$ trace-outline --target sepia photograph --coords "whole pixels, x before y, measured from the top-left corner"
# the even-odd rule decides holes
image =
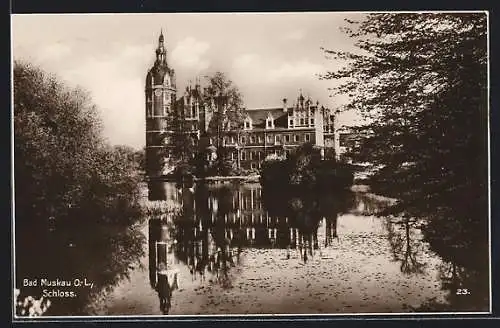
[[[11,14],[12,118],[12,311],[14,319],[175,317],[198,318],[214,316],[367,315],[399,315],[491,314],[491,258],[489,100],[489,16],[487,11],[299,12],[111,14]]]

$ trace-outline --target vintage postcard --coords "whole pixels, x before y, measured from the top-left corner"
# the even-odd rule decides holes
[[[41,320],[45,318],[180,317],[295,315],[394,315],[487,314],[491,312],[489,154],[489,17],[487,11],[431,12],[322,12],[125,14],[12,14],[13,237],[13,314],[17,320]]]

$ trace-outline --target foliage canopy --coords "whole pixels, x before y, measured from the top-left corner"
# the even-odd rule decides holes
[[[337,71],[325,73],[324,79],[336,79],[341,82],[334,92],[350,95],[350,101],[345,108],[359,111],[367,120],[368,124],[360,128],[371,135],[361,145],[358,159],[385,167],[375,177],[372,182],[375,187],[387,194],[398,197],[402,202],[393,211],[428,217],[486,217],[487,211],[487,18],[485,13],[470,13],[402,14],[370,14],[360,22],[349,21],[350,25],[345,30],[350,37],[354,38],[359,49],[355,54],[324,49],[327,56],[345,61],[345,65]]]
[[[424,237],[430,245],[453,268],[451,298],[460,286],[482,285],[474,292],[482,309],[488,305],[488,287],[486,283],[476,284],[472,281],[488,282],[488,128],[488,86],[487,13],[386,13],[368,15],[359,22],[350,21],[346,33],[356,40],[358,51],[352,53],[323,49],[326,55],[346,63],[340,70],[326,73],[322,78],[338,80],[339,84],[333,92],[349,95],[350,101],[344,109],[357,111],[367,118],[367,124],[356,129],[369,135],[357,150],[357,160],[371,163],[381,168],[371,179],[370,184],[376,192],[397,198],[398,202],[384,214],[402,214],[406,219],[422,218],[426,221],[422,229]],[[471,268],[474,274],[459,276],[460,268]]]

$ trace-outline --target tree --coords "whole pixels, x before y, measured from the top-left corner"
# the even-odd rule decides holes
[[[372,135],[362,143],[361,155],[365,160],[386,167],[378,176],[382,182],[385,172],[390,183],[382,183],[380,187],[385,187],[384,191],[398,196],[401,201],[396,211],[433,217],[438,216],[485,217],[487,212],[486,198],[487,192],[487,114],[487,54],[486,15],[482,13],[470,13],[452,14],[371,14],[361,22],[350,22],[354,27],[345,29],[350,36],[357,39],[356,45],[360,48],[360,53],[348,53],[323,50],[334,58],[348,61],[339,71],[326,73],[323,78],[338,79],[342,82],[335,91],[351,95],[351,101],[345,108],[356,110],[373,121],[365,127]]]
[[[226,131],[239,128],[242,123],[244,118],[243,101],[241,93],[231,80],[222,72],[217,72],[212,76],[207,77],[208,86],[204,88],[203,97],[205,103],[212,107],[214,111],[214,115],[209,125],[209,128],[212,133],[219,131]]]
[[[140,199],[138,168],[133,149],[125,146],[113,146],[106,144],[101,134],[101,123],[95,106],[86,92],[70,88],[48,73],[27,63],[15,61],[13,74],[14,112],[14,168],[16,240],[16,274],[17,286],[21,285],[21,280],[27,277],[85,277],[95,283],[92,289],[81,290],[74,300],[54,298],[50,309],[52,313],[69,315],[84,312],[85,303],[93,296],[115,284],[128,275],[129,267],[138,261],[143,252],[143,237],[141,233],[128,227],[142,218]],[[28,292],[21,288],[21,296]]]
[[[174,133],[169,136],[171,138],[170,143],[172,146],[172,152],[170,155],[174,162],[169,164],[175,166],[185,164],[191,160],[194,152],[192,138],[189,128],[185,121],[184,112],[184,100],[182,99],[176,102],[176,106],[170,111],[167,119],[169,128]]]
[[[212,117],[209,123],[207,132],[216,139],[217,155],[217,160],[218,166],[224,167],[225,155],[226,152],[223,149],[223,139],[225,134],[229,131],[239,129],[242,125],[244,118],[243,99],[241,94],[238,89],[231,80],[227,78],[225,74],[221,72],[217,72],[212,76],[207,77],[208,86],[205,87],[203,93],[203,99],[207,110],[212,111]]]
[[[371,120],[364,128],[371,135],[361,143],[359,155],[361,159],[383,167],[374,177],[371,182],[374,189],[400,200],[390,211],[399,214],[427,218],[427,238],[441,238],[447,248],[457,257],[468,256],[463,247],[484,251],[487,244],[487,222],[488,214],[487,191],[488,180],[487,169],[487,17],[485,13],[446,13],[404,14],[388,13],[367,15],[361,22],[350,21],[346,33],[355,39],[359,52],[349,53],[323,49],[333,59],[343,60],[345,65],[337,71],[326,73],[322,78],[338,80],[339,86],[334,88],[335,93],[349,94],[350,101],[345,108],[355,110]],[[480,251],[482,262],[487,264],[487,252]],[[432,226],[441,226],[437,235],[429,230]]]

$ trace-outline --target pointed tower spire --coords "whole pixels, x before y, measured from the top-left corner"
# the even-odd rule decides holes
[[[158,46],[156,50],[156,55],[158,64],[159,63],[165,63],[166,61],[166,50],[164,44],[164,40],[163,31],[161,27],[160,35],[158,41]]]
[[[304,102],[305,99],[302,93],[302,88],[299,89],[298,103],[302,106]]]

